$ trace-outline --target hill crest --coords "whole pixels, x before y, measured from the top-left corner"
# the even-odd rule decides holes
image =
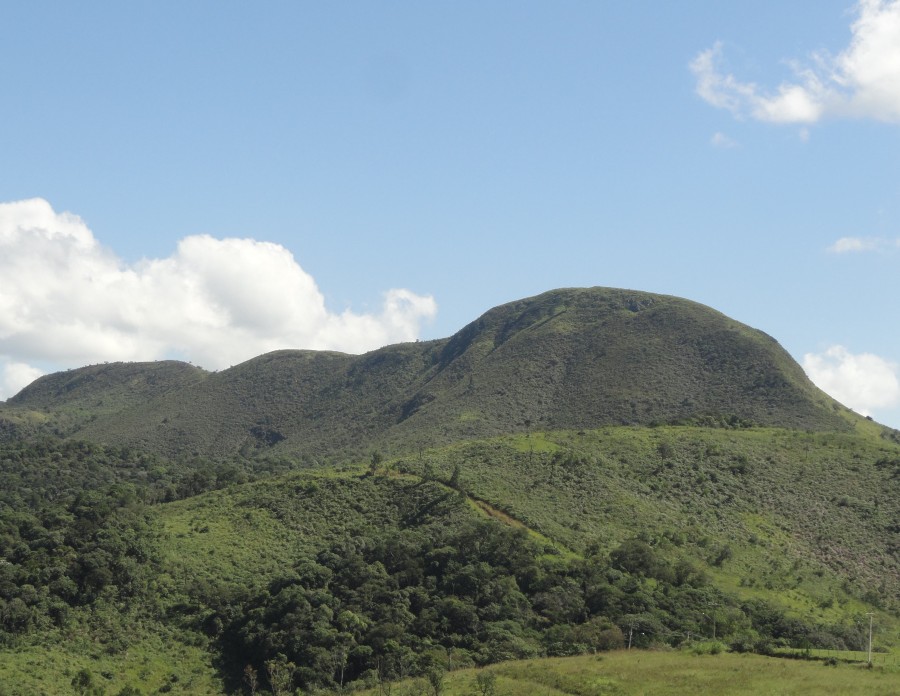
[[[78,407],[88,417],[76,430],[76,436],[112,444],[131,444],[169,453],[180,451],[219,454],[265,448],[317,456],[380,446],[394,450],[534,429],[581,429],[607,425],[650,425],[660,423],[759,425],[816,430],[845,430],[851,427],[847,410],[814,386],[797,363],[771,337],[698,303],[670,296],[607,288],[572,288],[555,290],[495,307],[447,339],[387,346],[361,355],[288,349],[262,355],[215,374],[177,362],[118,364],[85,368],[42,378],[11,399],[6,406],[54,412]]]

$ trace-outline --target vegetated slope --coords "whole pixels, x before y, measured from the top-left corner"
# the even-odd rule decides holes
[[[238,453],[248,456],[266,450],[299,452],[312,462],[337,453],[363,449],[392,424],[392,397],[409,389],[426,368],[422,344],[403,344],[360,356],[314,351],[275,351],[213,375],[203,383],[117,414],[115,418],[100,418],[79,433],[79,437],[131,444],[171,454],[189,452],[218,455]]]
[[[773,339],[704,306],[678,298],[625,290],[593,288],[557,290],[492,309],[449,339],[389,346],[360,356],[310,351],[278,351],[157,395],[149,394],[114,412],[101,410],[76,436],[102,442],[134,445],[169,454],[184,451],[218,455],[269,449],[317,461],[377,446],[394,451],[536,428],[590,428],[605,424],[700,423],[741,423],[819,430],[850,429],[847,411],[812,385],[801,369]],[[36,400],[27,390],[9,405],[51,407],[52,399]],[[86,404],[103,398],[92,381],[90,397],[79,398],[77,385],[65,398]]]
[[[640,537],[668,560],[686,559],[712,575],[714,584],[745,599],[764,598],[813,621],[835,621],[861,610],[864,601],[896,614],[900,600],[900,445],[868,434],[803,432],[775,429],[716,429],[680,426],[652,428],[612,427],[583,432],[565,431],[513,435],[425,450],[384,463],[379,470],[384,476],[357,478],[327,469],[275,478],[175,503],[164,512],[168,519],[194,520],[198,526],[209,525],[208,533],[172,539],[170,550],[191,568],[187,576],[225,577],[236,572],[214,564],[241,557],[238,581],[265,580],[262,568],[285,565],[276,535],[247,544],[243,512],[258,507],[276,513],[290,548],[341,534],[365,537],[350,521],[391,499],[382,491],[423,481],[441,481],[481,503],[499,518],[538,534],[561,553],[585,555],[597,547],[608,552],[629,538]],[[327,490],[330,502],[327,510],[315,502]],[[204,544],[217,548],[216,559],[203,555]]]
[[[446,479],[456,467],[463,486],[475,497],[579,554],[596,543],[608,549],[637,534],[669,558],[682,557],[703,565],[719,586],[746,598],[765,597],[807,617],[832,618],[857,609],[861,599],[897,614],[900,600],[900,445],[873,433],[813,433],[769,428],[735,429],[665,426],[654,428],[612,427],[583,432],[563,431],[506,436],[433,450],[397,462],[399,470],[419,474],[427,469]]]
[[[115,691],[130,685],[154,690],[176,682],[187,690],[212,689],[211,663],[235,694],[246,665],[264,680],[267,663],[298,666],[294,687],[312,688],[426,672],[435,665],[483,664],[509,658],[568,654],[622,646],[631,627],[636,645],[683,643],[687,635],[716,636],[738,650],[766,650],[779,645],[858,648],[866,638],[865,611],[876,612],[876,647],[889,645],[896,632],[899,447],[870,424],[860,433],[815,433],[757,428],[611,427],[588,431],[533,432],[416,451],[401,458],[295,472],[151,507],[140,501],[160,500],[173,473],[164,459],[121,448],[46,440],[0,447],[4,476],[0,499],[0,671],[25,692],[63,692],[84,669]],[[170,673],[146,667],[181,653]],[[68,664],[69,675],[49,666]]]
[[[427,671],[432,664],[472,665],[519,657],[558,655],[621,646],[629,626],[635,627],[635,645],[682,644],[690,636],[715,636],[739,651],[786,645],[858,650],[866,645],[865,611],[875,611],[876,647],[888,647],[895,638],[900,584],[897,559],[900,446],[869,434],[810,433],[763,429],[715,429],[685,426],[652,428],[612,427],[586,432],[531,433],[426,450],[378,466],[301,472],[166,505],[158,510],[169,537],[167,574],[190,579],[190,601],[180,604],[188,626],[218,626],[216,649],[225,650],[227,665],[257,667],[283,654],[298,667],[296,684],[337,688],[339,676],[362,680],[379,663],[389,677]],[[504,522],[472,522],[478,510]]]
[[[177,389],[196,384],[208,374],[202,369],[180,361],[157,361],[129,363],[120,362],[99,364],[40,377],[7,401],[8,405],[37,409],[81,408],[96,413],[120,410]]]
[[[560,290],[497,307],[463,329],[442,346],[430,380],[404,405],[407,418],[397,427],[397,434],[440,433],[442,442],[537,428],[589,428],[604,424],[647,424],[694,421],[716,424],[725,421],[821,430],[847,429],[847,422],[836,413],[842,408],[815,387],[792,358],[773,339],[704,306],[678,298],[630,291],[592,288]]]
[[[198,367],[178,361],[151,362],[125,363],[120,362],[99,364],[47,375],[38,379],[0,406],[0,439],[11,439],[41,431],[61,435],[73,433],[92,420],[102,415],[112,416],[132,406],[138,407],[154,398],[201,382],[208,373]]]

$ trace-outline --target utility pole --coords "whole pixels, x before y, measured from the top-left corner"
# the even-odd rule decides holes
[[[716,622],[716,609],[719,605],[719,602],[714,602],[709,605],[711,608],[712,617],[711,617],[713,625],[713,634],[712,638],[714,642],[716,639],[716,632],[717,627]]]
[[[870,667],[872,666],[872,646],[873,624],[873,612],[868,612],[867,614],[870,620],[869,625],[868,648],[868,658],[867,662]]]
[[[701,612],[702,615],[707,617],[711,621],[712,625],[712,640],[715,641],[716,639],[716,626],[715,609],[711,609],[714,615],[710,616],[704,612]],[[710,606],[718,606],[716,603]]]

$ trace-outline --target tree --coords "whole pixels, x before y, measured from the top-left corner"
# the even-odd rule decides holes
[[[83,668],[71,679],[71,684],[77,694],[84,696],[101,696],[104,692],[103,686],[97,684],[90,670]]]
[[[475,693],[479,696],[495,696],[496,692],[496,676],[493,672],[487,671],[479,671],[475,677]]]
[[[444,692],[444,670],[438,667],[434,667],[428,671],[427,676],[429,687],[430,696],[441,696]]]
[[[294,674],[296,670],[296,666],[293,662],[289,662],[283,654],[279,654],[276,659],[269,660],[265,663],[269,682],[273,692],[274,696],[282,696],[288,694],[293,683]]]
[[[659,562],[653,549],[646,543],[638,539],[628,539],[610,553],[610,560],[613,567],[631,574],[649,577],[655,577],[659,568]]]
[[[451,488],[458,489],[460,488],[460,483],[461,469],[459,463],[455,464],[449,481],[449,485]]]
[[[137,688],[131,685],[127,685],[117,692],[116,696],[142,696],[141,691]]]
[[[603,616],[595,616],[582,624],[575,626],[573,630],[576,641],[595,651],[601,651],[619,649],[625,646],[625,639],[621,630],[607,618]]]
[[[372,452],[370,461],[369,470],[370,475],[374,476],[377,472],[378,467],[382,464],[383,460],[383,455],[377,450]]]
[[[249,664],[244,667],[244,680],[247,684],[250,691],[250,696],[255,696],[258,688],[258,671]]]

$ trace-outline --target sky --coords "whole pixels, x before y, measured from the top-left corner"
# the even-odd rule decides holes
[[[214,1],[61,2],[0,0],[0,400],[44,373],[107,361],[175,358],[220,370],[272,349],[305,348],[363,352],[393,342],[448,337],[493,306],[561,287],[610,286],[675,295],[705,304],[777,338],[819,386],[853,409],[900,429],[900,0],[547,2],[515,1],[244,2]]]

